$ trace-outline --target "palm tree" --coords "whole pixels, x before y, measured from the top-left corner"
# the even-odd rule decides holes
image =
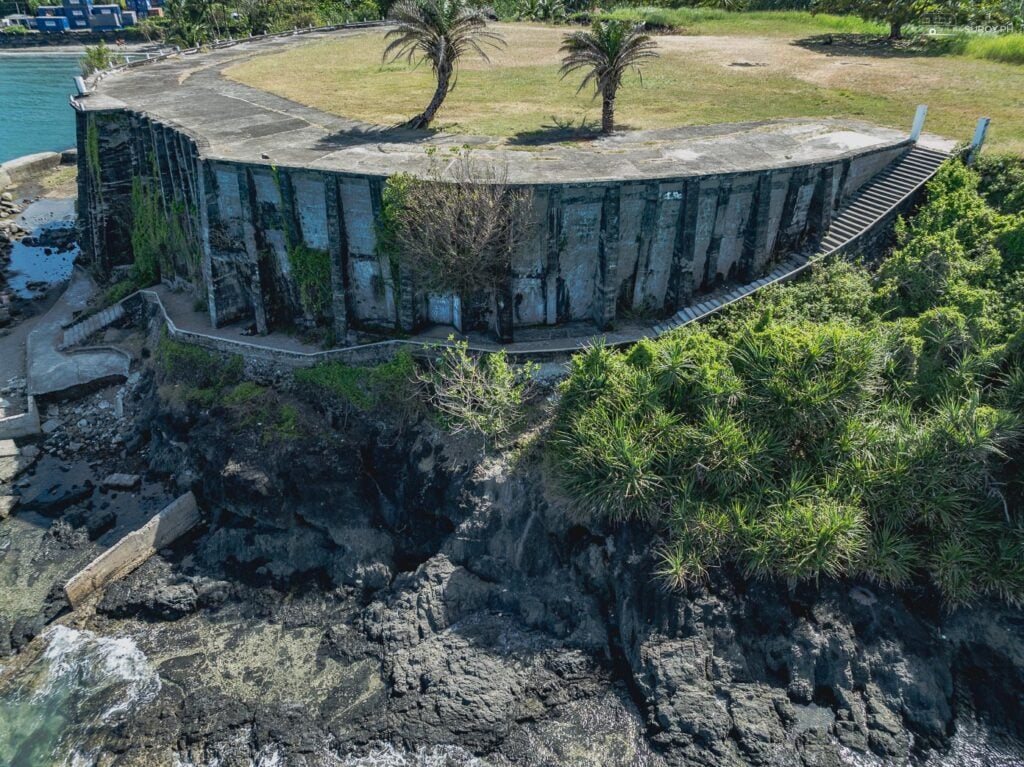
[[[490,61],[482,45],[489,45],[496,48],[504,46],[504,40],[500,34],[487,29],[488,9],[468,6],[464,0],[401,0],[392,7],[388,19],[397,25],[386,33],[386,39],[393,39],[383,52],[383,60],[391,62],[404,58],[408,63],[428,61],[438,81],[433,97],[425,110],[407,123],[407,127],[422,128],[429,126],[448,93],[454,88],[459,58],[468,52],[474,52],[486,61]]]
[[[640,63],[646,59],[657,57],[656,42],[642,31],[645,25],[616,20],[594,21],[590,32],[576,32],[565,35],[560,51],[565,54],[560,72],[562,78],[580,69],[588,70],[578,89],[577,94],[592,82],[595,87],[595,93],[602,96],[602,133],[609,134],[614,128],[614,102],[625,71],[633,69],[640,73]]]

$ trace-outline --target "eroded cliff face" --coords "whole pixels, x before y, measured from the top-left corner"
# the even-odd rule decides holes
[[[105,751],[118,764],[152,764],[176,754],[195,764],[246,764],[272,752],[290,764],[323,764],[388,743],[441,755],[439,764],[552,765],[678,765],[898,763],[943,751],[960,723],[976,715],[994,727],[1018,735],[1024,707],[1024,615],[995,605],[946,615],[924,591],[899,595],[851,582],[808,584],[749,583],[727,570],[686,594],[665,592],[653,575],[652,532],[636,528],[601,529],[569,519],[546,487],[540,450],[527,450],[515,460],[483,456],[475,446],[440,433],[428,422],[316,413],[335,427],[325,436],[266,442],[254,432],[229,428],[216,412],[169,411],[155,398],[137,433],[154,469],[197,491],[210,525],[109,590],[98,610],[97,628],[133,635],[165,681],[158,698]]]

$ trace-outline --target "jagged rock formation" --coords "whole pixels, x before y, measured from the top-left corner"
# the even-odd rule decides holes
[[[196,489],[211,516],[210,529],[165,559],[155,559],[105,596],[99,621],[146,618],[150,655],[168,684],[113,748],[126,764],[140,764],[164,748],[182,749],[196,763],[241,764],[272,747],[296,764],[321,764],[323,754],[358,750],[381,740],[412,747],[454,746],[494,764],[834,765],[846,752],[898,764],[947,745],[960,717],[974,716],[1017,736],[1024,713],[1024,616],[996,605],[944,615],[928,593],[900,595],[849,582],[810,584],[751,583],[725,570],[686,594],[668,593],[652,577],[651,532],[635,528],[601,530],[572,521],[549,498],[539,460],[526,456],[514,469],[501,459],[475,460],[469,450],[422,422],[413,427],[353,416],[332,445],[309,440],[267,445],[235,432],[214,416],[198,420],[160,410],[155,401],[136,439],[147,444],[152,465]]]

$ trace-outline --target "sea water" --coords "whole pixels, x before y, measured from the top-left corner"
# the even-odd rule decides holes
[[[74,91],[73,77],[80,74],[79,54],[43,54],[0,51],[0,163],[27,154],[45,151],[58,151],[75,146],[75,119],[68,98]]]
[[[89,749],[90,738],[101,737],[105,731],[112,731],[138,707],[152,701],[160,690],[160,679],[138,647],[130,639],[106,637],[58,625],[48,629],[43,638],[45,649],[15,680],[10,680],[0,692],[0,763],[8,767],[70,767],[76,764],[93,764]]]

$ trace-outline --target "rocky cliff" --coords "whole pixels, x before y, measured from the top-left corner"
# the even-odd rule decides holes
[[[729,571],[716,572],[708,585],[682,594],[665,591],[652,575],[651,531],[635,528],[600,529],[569,519],[547,487],[541,450],[528,447],[515,456],[483,457],[476,446],[438,432],[427,420],[331,412],[308,402],[299,404],[322,428],[295,439],[268,441],[217,412],[168,407],[144,384],[138,401],[149,403],[130,446],[147,454],[151,468],[196,491],[209,517],[207,528],[109,590],[95,619],[100,628],[134,634],[165,680],[158,700],[112,743],[102,745],[119,764],[147,764],[172,750],[195,763],[244,764],[271,752],[293,764],[321,764],[385,744],[442,755],[431,764],[602,765],[684,765],[899,763],[941,759],[958,727],[976,719],[989,731],[1019,737],[1024,705],[1024,613],[993,605],[946,614],[928,592],[891,593],[862,583],[787,584],[748,581]]]

